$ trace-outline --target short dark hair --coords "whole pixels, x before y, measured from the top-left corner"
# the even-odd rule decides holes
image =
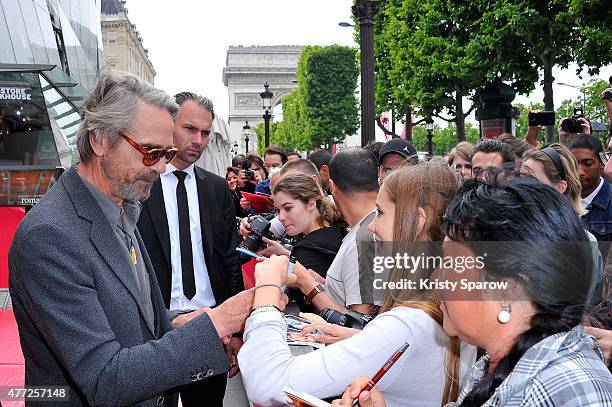
[[[246,156],[246,158],[241,162],[242,169],[250,169],[251,165],[254,163],[261,167],[266,175],[266,178],[268,174],[263,161],[260,157],[254,154],[250,154]]]
[[[594,152],[600,161],[599,153],[603,151],[603,146],[600,140],[593,136],[589,134],[582,134],[582,133],[575,136],[571,141],[569,147],[570,150],[575,149],[586,149]]]
[[[266,155],[277,155],[281,156],[281,160],[283,164],[287,162],[288,160],[287,154],[283,148],[281,146],[277,145],[269,145],[264,151],[264,160]]]
[[[238,154],[232,158],[232,166],[235,167],[241,167],[241,164],[244,160],[246,158],[244,154]]]
[[[185,91],[178,93],[174,96],[177,104],[180,106],[187,101],[193,101],[201,107],[210,112],[213,119],[215,118],[214,107],[213,102],[209,99],[205,97],[192,92]]]
[[[296,151],[290,151],[292,152],[288,152],[287,154],[288,158],[290,156],[297,156],[298,158],[302,158],[300,153]]]
[[[514,153],[517,158],[522,158],[525,153],[534,148],[524,141],[508,133],[503,133],[497,137],[498,140],[509,145],[511,149]]]
[[[323,165],[329,166],[332,156],[328,151],[324,150],[320,150],[310,153],[306,158],[313,163],[319,171]]]
[[[288,162],[281,167],[280,174],[284,175],[290,171],[304,173],[308,175],[313,175],[320,179],[320,175],[315,165],[310,161],[306,159],[300,158]]]
[[[330,162],[329,166],[330,172],[330,178],[342,193],[358,193],[373,192],[377,191],[379,187],[378,180],[378,166],[374,156],[371,152],[360,147],[354,147],[341,150],[335,155]]]
[[[496,139],[485,139],[478,142],[474,147],[474,151],[472,155],[472,159],[477,152],[490,153],[499,153],[502,158],[504,164],[516,161],[516,157],[510,146],[508,144]]]

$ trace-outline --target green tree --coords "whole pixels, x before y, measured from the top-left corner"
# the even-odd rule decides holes
[[[294,91],[282,98],[283,121],[279,122],[272,136],[272,142],[281,145],[289,151],[294,150],[305,150],[309,148],[309,144],[304,136],[304,128],[305,126],[303,114],[304,106],[298,92]]]
[[[257,141],[257,155],[263,158],[265,147],[265,123],[260,121],[253,130],[255,132]],[[275,139],[275,134],[278,128],[279,122],[270,122],[270,140],[271,144],[279,144],[279,140]],[[280,144],[285,148],[287,148],[287,146]]]
[[[442,156],[449,152],[457,144],[456,127],[452,124],[445,127],[442,127],[435,123],[432,139],[435,145],[434,155]],[[427,132],[424,126],[420,125],[413,127],[413,143],[417,151],[427,151]],[[466,123],[465,128],[466,140],[473,144],[477,142],[480,137],[478,128],[474,127],[470,123]]]
[[[298,114],[301,120],[298,124],[302,126],[303,149],[311,149],[317,146],[329,146],[355,133],[359,126],[358,103],[355,93],[359,71],[355,49],[346,46],[333,45],[329,46],[307,46],[302,50],[297,70],[298,86],[296,101],[298,105]]]
[[[413,109],[420,116],[433,115],[455,124],[458,141],[466,138],[465,118],[476,106],[476,90],[482,88],[487,82],[497,78],[510,81],[515,88],[523,92],[528,91],[537,79],[537,70],[525,68],[525,64],[517,64],[514,59],[506,61],[496,57],[494,48],[502,45],[482,36],[479,29],[483,6],[477,2],[455,2],[444,0],[426,0],[420,1],[388,0],[383,3],[375,21],[376,83],[377,106],[379,112],[393,108],[396,120]],[[466,110],[463,105],[464,97],[468,97],[473,104]],[[449,118],[443,117],[444,113],[453,116]]]
[[[544,106],[546,111],[554,111],[552,70],[554,66],[568,67],[571,62],[576,62],[580,68],[588,66],[590,74],[598,73],[598,68],[612,62],[612,29],[610,23],[610,8],[608,2],[601,0],[584,1],[580,0],[526,0],[511,2],[504,0],[480,0],[483,11],[479,32],[486,38],[490,38],[493,44],[507,44],[494,50],[502,60],[522,62],[524,66],[541,69],[543,76]],[[553,127],[548,127],[546,133],[547,142],[552,142],[554,131]]]
[[[333,144],[356,132],[359,126],[358,103],[355,93],[359,73],[355,49],[337,45],[329,46],[308,46],[303,48],[297,68],[298,86],[297,90],[284,97],[282,102],[283,110],[283,121],[276,123],[271,132],[271,143],[280,145],[289,150],[310,150],[317,146],[329,147]]]

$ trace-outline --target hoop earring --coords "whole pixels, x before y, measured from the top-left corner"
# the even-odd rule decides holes
[[[498,321],[502,324],[506,324],[510,322],[511,316],[511,309],[510,305],[502,305],[502,310],[498,313],[497,317]]]

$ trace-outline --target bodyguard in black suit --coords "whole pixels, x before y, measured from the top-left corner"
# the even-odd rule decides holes
[[[242,273],[236,250],[236,226],[233,202],[225,179],[194,165],[208,143],[214,114],[212,102],[206,98],[189,92],[183,92],[174,97],[181,108],[175,120],[174,135],[174,145],[180,149],[177,157],[167,165],[166,170],[152,188],[150,197],[143,205],[138,227],[151,258],[166,308],[179,312],[191,311],[205,307],[213,308],[243,289]],[[217,375],[181,389],[181,398],[184,407],[200,406],[205,402],[207,406],[222,406],[227,379],[227,375]],[[234,337],[226,347],[230,365],[230,378],[238,372],[237,354],[242,342],[241,337]]]

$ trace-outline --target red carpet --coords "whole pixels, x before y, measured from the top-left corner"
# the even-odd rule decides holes
[[[25,377],[24,358],[20,346],[17,326],[12,309],[0,312],[0,386],[23,387],[25,382]],[[16,401],[2,400],[1,402],[3,407],[22,407],[25,405],[23,401]]]

